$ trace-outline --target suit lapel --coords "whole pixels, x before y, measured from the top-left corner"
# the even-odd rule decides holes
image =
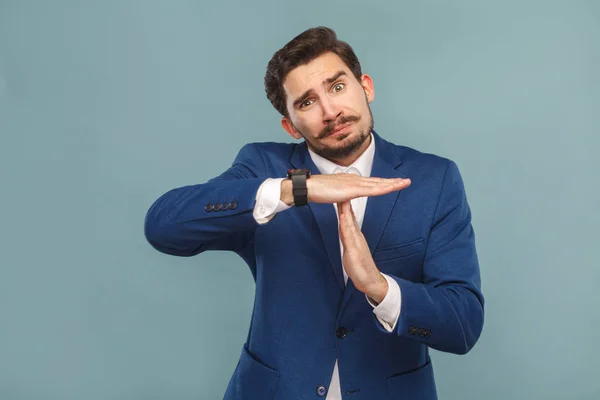
[[[385,195],[370,197],[368,198],[362,227],[362,231],[368,244],[372,255],[378,243],[398,197],[402,191],[397,191]],[[376,141],[376,146],[371,175],[371,177],[390,178],[404,178],[405,176],[396,169],[402,162],[392,150],[391,145],[374,134]]]

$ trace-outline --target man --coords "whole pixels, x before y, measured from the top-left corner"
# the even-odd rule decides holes
[[[373,80],[363,72],[353,50],[330,29],[321,27],[303,32],[275,53],[268,65],[265,80],[266,95],[282,116],[281,125],[292,138],[305,140],[301,143],[254,143],[243,146],[229,170],[207,182],[171,190],[158,199],[147,212],[145,236],[158,251],[179,256],[192,256],[208,250],[232,250],[247,262],[256,283],[255,302],[247,339],[224,399],[437,399],[429,348],[457,354],[467,353],[480,337],[484,316],[479,270],[470,213],[460,173],[453,161],[387,142],[375,132],[369,104],[374,98]]]

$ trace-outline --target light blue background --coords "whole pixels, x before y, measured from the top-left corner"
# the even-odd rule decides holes
[[[474,219],[486,305],[486,323],[482,337],[473,351],[464,357],[432,352],[440,399],[600,399],[600,295],[600,271],[598,257],[600,187],[600,2],[596,1],[279,1],[231,2],[175,1],[0,1],[0,400],[221,399],[246,337],[254,291],[251,275],[242,260],[231,254],[217,252],[186,259],[159,254],[144,241],[143,219],[149,205],[169,188],[206,181],[228,167],[242,144],[252,141],[291,140],[278,124],[279,116],[264,96],[263,75],[270,56],[296,34],[311,26],[328,25],[352,45],[375,84],[376,98],[372,105],[376,130],[388,140],[454,159],[462,171]]]

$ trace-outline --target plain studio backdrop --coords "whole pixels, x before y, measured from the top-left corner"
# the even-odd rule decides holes
[[[377,96],[372,104],[376,131],[390,141],[454,159],[461,170],[473,214],[486,306],[486,322],[480,341],[466,357],[432,351],[440,399],[600,399],[600,304],[599,219],[600,191],[600,2],[594,1],[260,1],[44,1],[0,0],[0,400],[98,400],[221,399],[246,339],[254,293],[253,277],[241,259],[229,252],[212,252],[189,258],[170,257],[153,250],[142,235],[145,212],[157,197],[174,187],[203,182],[227,169],[243,144],[254,141],[292,141],[279,125],[279,116],[264,96],[263,79],[267,62],[273,53],[301,31],[317,25],[329,26],[354,47],[365,71],[373,77]]]

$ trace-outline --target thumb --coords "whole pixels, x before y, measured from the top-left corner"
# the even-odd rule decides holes
[[[340,217],[346,217],[350,210],[352,209],[349,209],[350,205],[350,201],[348,200],[345,201],[337,203],[338,215],[339,213]]]
[[[338,204],[338,208],[339,224],[342,229],[350,229],[355,223],[355,219],[352,208],[350,200],[345,201],[337,203]]]

